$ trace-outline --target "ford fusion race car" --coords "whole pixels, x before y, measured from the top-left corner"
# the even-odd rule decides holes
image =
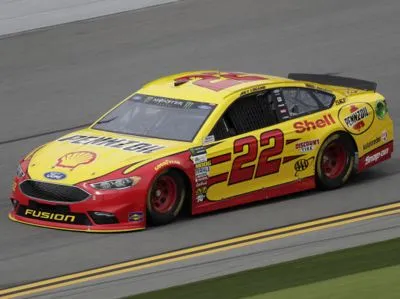
[[[332,189],[342,186],[350,176],[390,158],[393,151],[393,123],[384,97],[376,91],[376,83],[344,77],[310,74],[289,74],[288,78],[256,74],[209,71],[197,71],[168,76],[149,83],[123,101],[90,126],[59,138],[36,149],[21,160],[13,184],[11,199],[13,208],[9,215],[12,220],[33,225],[70,230],[97,232],[130,231],[144,229],[148,223],[159,225],[173,221],[186,206],[193,215],[315,188]]]

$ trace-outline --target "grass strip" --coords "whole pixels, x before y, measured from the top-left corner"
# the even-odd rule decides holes
[[[270,266],[237,273],[221,277],[161,290],[128,297],[130,299],[163,299],[168,298],[181,299],[228,298],[232,299],[239,298],[248,297],[303,285],[310,284],[344,276],[372,270],[396,265],[400,265],[400,238],[391,240],[314,256]]]
[[[315,283],[300,286],[262,294],[251,297],[247,297],[247,299],[286,299],[290,298],[303,299],[319,299],[323,298],[342,299],[352,299],[356,298],[371,299],[381,298],[388,299],[399,299],[400,287],[399,281],[400,273],[400,266],[393,266],[359,273]]]

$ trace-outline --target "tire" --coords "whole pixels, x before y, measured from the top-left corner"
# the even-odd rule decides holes
[[[182,208],[186,192],[183,177],[175,170],[169,170],[159,175],[154,181],[147,198],[147,212],[150,223],[154,225],[161,225],[169,223],[175,220]]]
[[[317,185],[320,189],[324,189],[326,190],[338,188],[344,185],[347,181],[352,173],[355,161],[355,149],[351,137],[346,134],[340,133],[335,133],[327,138],[319,150],[316,161],[316,167]]]

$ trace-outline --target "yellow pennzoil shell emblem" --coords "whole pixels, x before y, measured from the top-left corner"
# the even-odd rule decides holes
[[[339,119],[342,124],[347,131],[354,135],[358,135],[363,133],[369,129],[374,121],[375,115],[373,107],[367,103],[352,103],[342,107],[339,111]]]
[[[73,169],[81,165],[84,165],[92,163],[96,158],[97,157],[96,153],[88,151],[77,151],[79,152],[74,152],[68,153],[63,156],[57,160],[56,166],[59,167],[68,168]]]

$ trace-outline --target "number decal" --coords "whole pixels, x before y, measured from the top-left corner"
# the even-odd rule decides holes
[[[253,163],[257,160],[258,148],[258,142],[257,138],[253,136],[249,136],[235,140],[233,150],[234,154],[243,153],[234,159],[230,173],[226,172],[210,177],[208,187],[228,180],[228,185],[231,185],[257,178],[270,175],[279,172],[282,160],[282,158],[272,158],[279,155],[283,152],[284,144],[284,135],[282,131],[278,129],[263,132],[260,137],[260,145],[261,151],[257,163]],[[218,156],[212,158],[213,165],[228,161],[231,159],[231,153]],[[274,144],[271,147],[263,148],[272,144]],[[247,164],[254,162],[249,165]]]
[[[259,157],[258,164],[255,176],[256,178],[269,175],[275,173],[279,172],[280,167],[281,163],[281,158],[271,160],[267,160],[271,157],[276,156],[282,153],[284,145],[284,139],[283,132],[277,128],[276,130],[268,131],[261,134],[260,139],[260,146],[266,146],[270,145],[270,142],[273,138],[274,142],[274,146],[266,149],[262,150]]]
[[[190,75],[174,79],[177,81],[184,81],[195,80],[192,84],[212,90],[216,91],[220,91],[236,85],[248,82],[261,80],[265,80],[268,78],[259,76],[251,75],[245,75],[238,73],[225,73],[209,72],[211,73],[206,73]]]
[[[244,151],[245,145],[248,149],[247,153],[246,153],[235,158],[233,162],[228,184],[229,185],[252,179],[254,173],[255,165],[245,166],[242,165],[255,161],[257,158],[258,148],[258,144],[257,139],[253,136],[249,136],[244,138],[239,139],[234,141],[234,153],[240,153]]]

